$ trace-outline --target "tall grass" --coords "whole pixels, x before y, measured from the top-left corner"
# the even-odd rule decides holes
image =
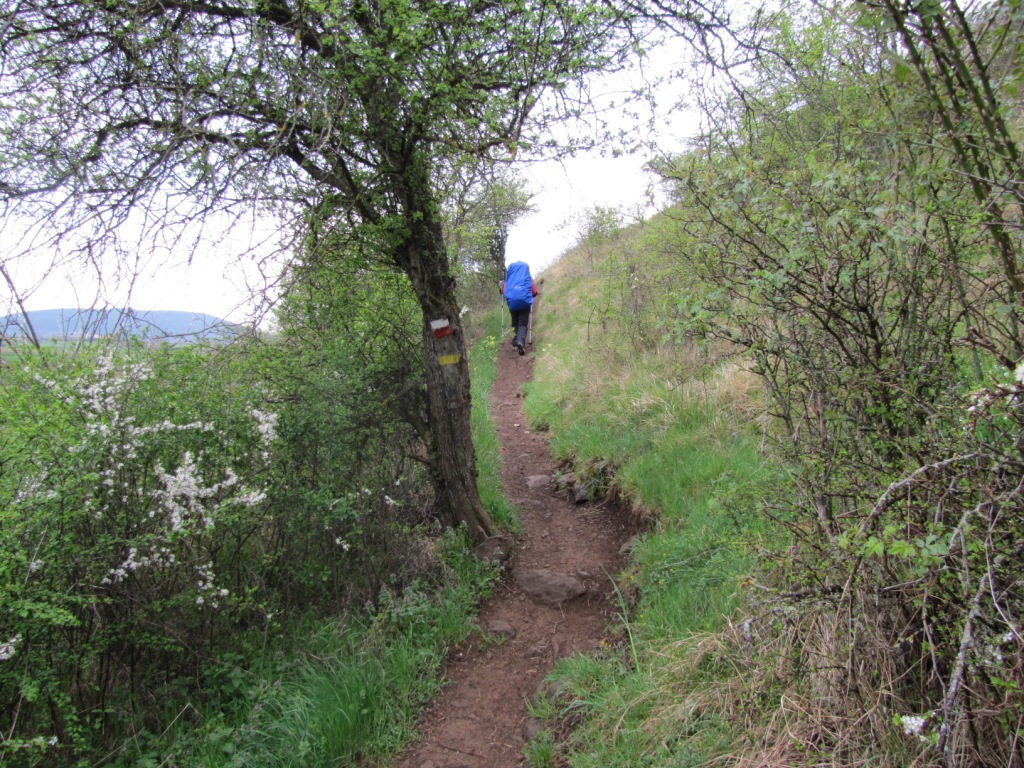
[[[706,664],[690,665],[692,647],[730,625],[752,566],[754,548],[772,535],[750,504],[750,516],[724,511],[768,475],[758,451],[760,410],[755,377],[731,364],[699,357],[685,347],[637,348],[613,318],[588,328],[586,319],[593,315],[580,297],[601,295],[601,273],[570,253],[545,274],[545,311],[538,316],[539,356],[525,405],[534,427],[548,428],[555,455],[580,464],[607,462],[616,468],[614,484],[639,519],[648,523],[625,573],[616,575],[622,602],[618,637],[594,657],[577,657],[563,662],[553,673],[568,680],[572,694],[563,712],[578,726],[561,751],[570,766],[697,766],[728,750],[739,734],[732,720],[705,706],[684,714],[677,708],[684,694],[708,690],[729,671]]]
[[[386,599],[368,619],[324,622],[314,627],[282,679],[273,683],[269,694],[240,734],[245,747],[221,765],[243,765],[249,768],[316,768],[352,764],[364,759],[379,759],[396,753],[414,736],[417,713],[439,690],[438,670],[449,646],[464,640],[470,634],[472,609],[489,582],[491,570],[471,555],[461,534],[451,534],[444,539],[442,557],[452,570],[451,579],[428,590],[411,588],[400,598]]]
[[[334,618],[294,617],[265,646],[254,646],[252,659],[237,657],[206,683],[223,689],[221,697],[207,696],[205,708],[180,712],[163,734],[139,733],[121,756],[105,764],[146,768],[172,764],[208,768],[319,768],[384,760],[398,753],[414,736],[418,711],[439,692],[439,670],[449,648],[465,640],[475,627],[472,621],[478,601],[488,593],[496,571],[474,556],[463,533],[452,531],[439,538],[434,555],[441,565],[437,580],[412,582],[401,595],[384,594],[376,607]]]
[[[403,731],[408,731],[417,692],[429,689],[429,677],[425,675],[418,681],[414,669],[431,669],[437,649],[409,647],[409,641],[400,638],[380,649],[380,654],[367,642],[365,627],[324,624],[309,639],[310,645],[286,682],[282,682],[266,703],[249,733],[242,764],[253,766],[324,766],[355,761],[363,752],[402,741]]]

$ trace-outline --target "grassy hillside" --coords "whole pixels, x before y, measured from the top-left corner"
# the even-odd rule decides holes
[[[685,705],[679,690],[698,690],[713,669],[690,670],[691,651],[728,625],[752,573],[755,548],[781,540],[758,515],[726,513],[722,499],[739,497],[771,479],[758,449],[765,424],[757,379],[731,356],[727,347],[701,350],[692,344],[644,343],[629,328],[645,327],[660,338],[655,307],[630,303],[630,289],[656,277],[656,259],[633,262],[628,255],[644,252],[660,230],[657,221],[618,234],[612,241],[588,244],[567,254],[543,274],[543,298],[538,310],[538,359],[526,406],[534,427],[548,429],[554,454],[574,465],[578,473],[597,470],[646,527],[627,572],[615,576],[623,600],[619,639],[601,658],[569,660],[555,674],[570,680],[571,698],[547,712],[554,717],[570,715],[580,726],[569,743],[557,747],[573,766],[690,765],[712,756],[738,735],[726,719],[708,712],[713,727],[687,725],[676,711]],[[553,764],[554,747],[544,740],[532,747],[535,765]],[[623,271],[636,279],[622,281]]]
[[[611,483],[653,526],[621,581],[624,640],[602,659],[568,663],[572,694],[556,711],[581,725],[567,744],[537,745],[534,764],[688,766],[720,762],[741,766],[1004,766],[1024,763],[1024,578],[1024,461],[1024,352],[1021,310],[1019,196],[1007,194],[1019,167],[1019,138],[1001,117],[1013,113],[1024,69],[1015,39],[1024,19],[1007,4],[958,15],[953,5],[872,11],[814,4],[753,21],[741,61],[715,60],[718,73],[735,64],[738,78],[700,81],[705,130],[684,153],[653,163],[670,188],[673,204],[653,222],[622,232],[602,210],[585,222],[583,244],[544,277],[549,290],[539,329],[544,346],[529,404],[532,418],[551,429],[556,451],[587,466],[616,470]]]

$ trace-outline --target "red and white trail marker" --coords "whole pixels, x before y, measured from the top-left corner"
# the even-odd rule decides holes
[[[430,325],[435,339],[441,339],[452,334],[453,330],[448,319],[442,319],[430,321]]]

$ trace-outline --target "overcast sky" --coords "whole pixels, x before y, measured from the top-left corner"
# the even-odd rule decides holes
[[[268,280],[273,281],[279,268],[268,264],[266,276],[250,259],[238,259],[236,254],[246,246],[231,238],[216,249],[203,249],[188,265],[172,253],[162,252],[115,275],[108,271],[104,285],[98,285],[90,267],[77,266],[48,275],[41,283],[37,270],[43,265],[37,262],[7,263],[18,290],[28,293],[27,308],[34,309],[101,305],[120,306],[129,305],[138,310],[162,309],[200,312],[235,321],[244,321],[254,304],[251,297],[260,293]],[[536,275],[571,246],[577,235],[577,218],[595,205],[631,208],[643,202],[654,179],[642,169],[646,158],[638,155],[606,159],[595,154],[557,162],[553,161],[527,166],[522,171],[534,195],[535,212],[523,218],[510,233],[507,249],[507,261],[526,261]],[[3,298],[10,299],[10,290],[1,284]]]
[[[549,265],[574,244],[579,231],[578,226],[579,218],[595,206],[627,208],[645,205],[650,192],[658,190],[655,177],[643,169],[647,158],[638,154],[611,159],[590,155],[559,162],[552,161],[524,168],[524,175],[535,195],[532,201],[536,211],[523,218],[511,231],[506,251],[507,261],[526,261],[534,274]]]
[[[249,244],[238,241],[250,229],[259,229],[243,222],[220,247],[203,249],[188,265],[171,251],[156,254],[122,274],[137,272],[130,281],[108,273],[101,287],[87,268],[80,267],[49,276],[45,282],[38,282],[39,263],[6,264],[18,289],[27,296],[27,309],[85,306],[130,306],[138,310],[178,310],[205,313],[233,321],[244,322],[256,304],[252,298],[277,277],[280,269],[274,265],[261,267],[250,259],[237,257]],[[509,234],[507,261],[525,260],[536,275],[571,246],[578,235],[578,218],[595,205],[633,209],[659,192],[655,178],[643,168],[649,156],[640,153],[612,158],[595,151],[569,159],[524,165],[522,171],[532,193],[535,212],[521,219]],[[686,134],[692,132],[692,117],[675,115],[672,123],[663,116],[642,140],[656,138],[659,146],[678,148]],[[16,311],[10,307],[11,290],[0,281],[0,298],[6,311]],[[608,98],[620,98],[624,85],[606,86]],[[9,242],[0,242],[0,256],[14,246]],[[669,105],[679,98],[672,95],[662,101]],[[0,232],[1,239],[10,240],[10,235]],[[663,70],[673,64],[662,62]]]

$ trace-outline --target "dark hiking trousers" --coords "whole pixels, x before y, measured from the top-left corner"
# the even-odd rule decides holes
[[[515,333],[514,343],[516,347],[525,347],[528,326],[531,308],[519,310],[510,310],[511,318],[511,323]]]

